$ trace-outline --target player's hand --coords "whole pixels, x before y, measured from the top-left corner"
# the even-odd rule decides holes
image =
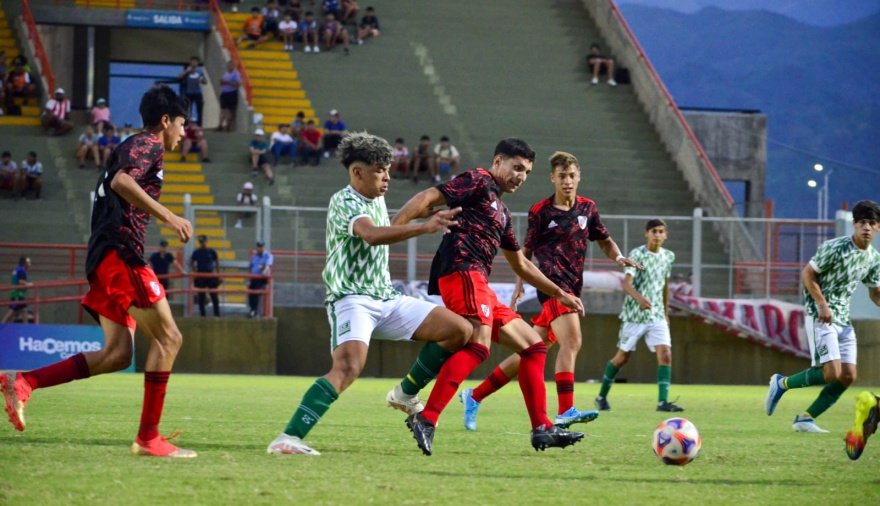
[[[638,300],[639,304],[642,308],[646,310],[650,310],[652,307],[652,303],[647,299],[643,297],[639,297],[641,298]]]
[[[817,319],[819,322],[828,324],[832,323],[833,316],[830,308],[827,303],[818,305],[818,312]]]
[[[456,226],[460,223],[454,219],[462,210],[461,206],[457,208],[437,211],[432,214],[426,223],[429,233],[434,233],[438,232],[447,233],[450,227]]]
[[[189,241],[192,235],[193,230],[192,225],[189,221],[185,219],[172,214],[170,218],[165,223],[165,225],[172,229],[183,243],[185,243]]]
[[[626,257],[621,257],[616,263],[621,267],[633,267],[639,270],[644,270],[644,266],[641,264],[631,259]]]
[[[513,292],[512,292],[509,306],[512,311],[515,312],[517,311],[517,306],[519,301],[521,301],[524,294],[523,284],[522,279],[517,276]]]
[[[565,291],[560,288],[557,290],[555,298],[562,304],[568,308],[577,310],[580,315],[584,317],[585,313],[583,304],[580,298],[572,295]]]

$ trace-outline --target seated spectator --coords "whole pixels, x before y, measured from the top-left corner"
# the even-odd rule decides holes
[[[325,15],[325,20],[321,28],[322,35],[324,46],[328,51],[333,49],[339,41],[343,44],[344,52],[347,56],[349,53],[349,33],[331,12]]]
[[[409,152],[402,138],[396,138],[392,151],[392,156],[393,158],[390,171],[393,178],[405,178],[408,176],[409,168]]]
[[[285,124],[280,124],[277,131],[273,133],[270,139],[270,150],[273,156],[273,166],[277,166],[281,157],[286,155],[290,157],[291,164],[295,165],[296,149],[296,143],[292,136],[288,133],[289,125]]]
[[[458,172],[460,164],[460,155],[456,147],[450,143],[450,139],[446,136],[442,136],[439,143],[434,148],[436,174],[434,178],[435,182],[440,182],[441,176],[452,178],[456,176]]]
[[[91,111],[91,117],[90,124],[94,127],[96,132],[103,132],[106,125],[112,125],[111,120],[111,112],[106,100],[103,98],[99,98]]]
[[[294,41],[297,29],[297,22],[292,20],[291,14],[289,12],[284,14],[283,19],[279,24],[278,28],[283,42],[285,51],[294,51]]]
[[[253,48],[257,43],[265,41],[266,39],[263,32],[263,18],[258,7],[255,6],[251,8],[251,16],[244,21],[243,28],[243,35],[237,39],[236,44],[239,45],[246,40],[250,42],[247,48]]]
[[[236,205],[243,207],[257,207],[259,203],[259,199],[253,192],[254,187],[252,182],[245,182],[243,185],[242,190],[236,197]],[[243,221],[253,215],[253,213],[239,213],[238,218],[234,226],[236,228],[243,228]]]
[[[0,157],[0,189],[16,190],[19,184],[20,173],[17,165],[9,151],[4,151]]]
[[[282,13],[278,5],[277,0],[266,0],[266,6],[262,8],[263,23],[262,32],[268,39],[270,34],[275,38],[279,38],[279,27]]]
[[[375,15],[373,7],[367,7],[365,16],[362,17],[358,30],[358,37],[357,41],[358,45],[362,45],[365,39],[372,37],[378,37],[380,34],[380,24],[378,19]]]
[[[318,36],[319,28],[312,12],[310,11],[305,13],[304,19],[300,21],[296,37],[300,41],[304,44],[304,53],[312,52],[319,53],[320,49],[318,43]]]
[[[303,111],[298,111],[291,125],[291,136],[298,142],[301,138],[302,132],[305,127],[305,115]]]
[[[234,131],[239,97],[239,89],[241,85],[241,76],[233,59],[226,62],[226,71],[221,77],[221,93],[219,99],[221,110],[220,115],[220,119],[217,131],[223,131],[230,132]]]
[[[8,71],[7,54],[5,49],[0,48],[0,82],[3,82],[5,79]]]
[[[83,134],[79,137],[78,144],[76,151],[76,156],[79,162],[79,169],[85,168],[85,160],[91,157],[96,169],[100,167],[99,139],[92,126],[88,126]]]
[[[340,19],[342,13],[340,4],[339,0],[322,0],[322,14],[325,16],[331,13],[334,17],[334,19]]]
[[[340,20],[343,24],[352,23],[352,24],[356,23],[356,18],[359,11],[359,6],[357,0],[341,0],[341,16]]]
[[[125,123],[123,129],[119,134],[121,143],[136,133],[132,128],[132,123]]]
[[[99,139],[98,143],[101,156],[101,166],[105,166],[107,163],[112,152],[120,143],[120,137],[115,133],[115,128],[111,126],[107,126],[103,132],[103,134]]]
[[[188,153],[199,153],[201,156],[201,161],[205,163],[210,163],[208,151],[208,144],[201,127],[194,123],[188,123],[185,129],[185,134],[181,144],[181,161],[185,161]]]
[[[23,160],[21,166],[23,173],[19,180],[20,184],[18,196],[23,196],[29,190],[33,190],[35,199],[40,199],[41,195],[43,166],[37,159],[37,154],[31,150],[25,160]]]
[[[347,132],[346,124],[342,121],[338,110],[334,109],[329,112],[330,116],[324,124],[323,144],[324,154],[324,158],[328,158],[334,154],[342,138]]]
[[[69,117],[70,113],[70,102],[65,96],[64,90],[61,87],[55,90],[54,98],[48,100],[41,116],[42,125],[45,131],[50,135],[63,135],[70,131],[74,126]]]
[[[435,158],[432,152],[430,142],[430,137],[426,134],[420,138],[419,144],[412,150],[412,159],[410,165],[410,173],[413,183],[417,183],[420,175],[427,172],[430,177],[434,179],[436,175]]]
[[[263,129],[257,129],[254,134],[255,136],[249,146],[249,151],[252,174],[252,176],[256,176],[259,169],[265,174],[269,181],[269,185],[274,185],[274,176],[266,154],[268,150],[268,145],[265,140]]]
[[[590,51],[587,57],[588,65],[592,73],[592,77],[591,84],[598,84],[599,80],[599,75],[604,72],[608,75],[607,84],[611,86],[618,85],[614,79],[615,61],[612,57],[606,56],[601,53],[600,47],[597,43],[593,43],[590,47]]]
[[[5,83],[6,114],[11,114],[12,105],[15,98],[22,98],[22,103],[26,105],[31,97],[36,97],[36,86],[30,74],[26,69],[24,60],[17,58],[14,61],[14,67],[12,72],[8,73]]]
[[[315,125],[314,120],[308,120],[301,136],[301,144],[299,148],[301,165],[306,165],[311,161],[311,166],[319,166],[321,155],[321,143],[322,135]]]

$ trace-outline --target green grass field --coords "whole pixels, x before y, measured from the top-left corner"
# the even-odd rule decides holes
[[[400,504],[775,504],[880,504],[880,437],[871,441],[859,462],[848,461],[841,440],[852,422],[854,389],[819,420],[831,434],[798,434],[790,429],[791,418],[810,403],[819,390],[805,389],[786,394],[773,418],[762,414],[763,387],[673,386],[673,393],[701,432],[704,444],[699,459],[685,467],[664,466],[650,451],[651,433],[664,414],[653,411],[655,385],[616,384],[610,398],[613,409],[589,425],[577,425],[589,434],[575,447],[536,452],[528,444],[528,421],[518,388],[514,383],[483,403],[476,434],[463,430],[461,405],[454,399],[441,420],[432,457],[423,457],[403,422],[403,413],[384,407],[384,395],[394,380],[361,379],[338,400],[307,440],[324,455],[317,457],[266,455],[265,446],[282,429],[312,378],[188,375],[171,376],[162,431],[184,430],[180,445],[200,451],[197,460],[175,461],[130,456],[128,449],[138,426],[142,391],[142,374],[116,374],[35,392],[28,407],[28,431],[17,434],[5,421],[0,430],[0,504]],[[599,386],[580,383],[575,398],[585,409]],[[548,382],[549,404],[555,414],[555,389]]]

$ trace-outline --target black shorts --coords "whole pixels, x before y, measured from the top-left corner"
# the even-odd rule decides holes
[[[220,286],[220,278],[214,278],[198,277],[193,280],[193,283],[196,288],[205,288],[214,289]]]
[[[238,90],[227,92],[222,92],[219,99],[220,103],[221,109],[233,110],[233,111],[237,109],[239,95]]]

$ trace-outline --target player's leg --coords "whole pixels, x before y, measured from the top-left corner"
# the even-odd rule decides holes
[[[597,410],[578,410],[574,404],[574,373],[576,360],[582,344],[580,321],[577,313],[564,313],[553,319],[550,324],[551,328],[546,342],[559,344],[555,367],[555,378],[558,402],[557,415],[555,419],[555,424],[564,427],[568,427],[575,423],[586,423],[595,420],[599,414]]]
[[[855,334],[851,326],[847,327],[830,324],[820,332],[819,325],[816,329],[817,342],[816,355],[822,367],[823,380],[825,384],[814,402],[801,414],[796,417],[792,425],[794,430],[800,432],[827,432],[815,424],[814,420],[834,404],[848,387],[855,381],[857,373],[856,368],[856,345]]]
[[[642,325],[628,322],[623,322],[620,327],[618,339],[618,348],[615,354],[606,365],[599,393],[594,402],[598,410],[610,410],[610,406],[607,400],[608,395],[616,377],[620,370],[629,360],[631,354],[635,349],[639,339],[641,338],[643,331]]]
[[[671,349],[671,338],[668,324],[664,319],[662,321],[647,323],[647,332],[645,336],[645,342],[649,349],[655,351],[658,365],[657,370],[658,398],[657,411],[668,412],[680,412],[685,410],[679,406],[668,401],[669,390],[671,383],[671,364],[672,360]]]
[[[773,414],[778,403],[784,393],[790,389],[805,388],[803,387],[825,384],[825,378],[819,351],[822,350],[827,362],[827,347],[825,343],[834,331],[832,324],[817,323],[813,317],[806,315],[804,322],[805,330],[812,360],[811,367],[787,377],[776,372],[770,377],[768,391],[765,397],[765,411],[768,416]]]
[[[846,446],[846,453],[851,460],[857,460],[863,452],[868,438],[877,431],[878,423],[880,423],[880,398],[867,391],[863,391],[857,396],[855,411],[855,422],[853,428],[849,430],[845,438]]]

